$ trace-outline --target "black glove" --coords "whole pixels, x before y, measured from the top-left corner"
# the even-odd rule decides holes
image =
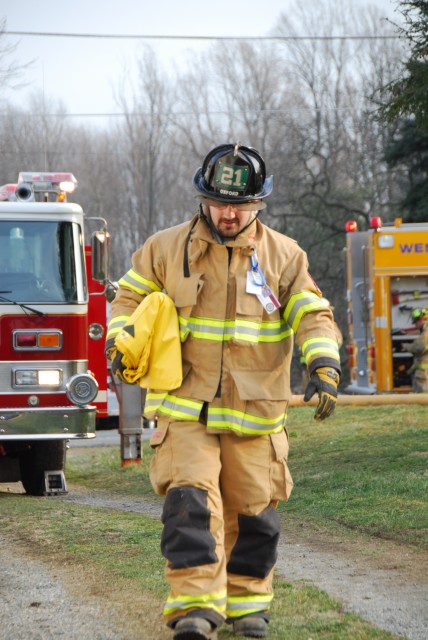
[[[122,361],[123,354],[117,350],[113,357],[111,367],[111,371],[113,375],[117,377],[124,382],[123,373],[126,368]]]
[[[330,416],[333,412],[335,408],[337,399],[337,387],[339,383],[339,374],[334,368],[328,367],[321,367],[314,370],[310,377],[310,380],[306,389],[303,401],[308,402],[313,396],[317,392],[319,396],[319,400],[314,417],[315,419],[320,421]]]

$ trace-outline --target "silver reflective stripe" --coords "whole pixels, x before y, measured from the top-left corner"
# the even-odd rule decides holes
[[[166,608],[170,609],[178,609],[189,608],[192,604],[196,604],[200,605],[202,600],[203,604],[214,606],[217,608],[223,608],[226,604],[226,596],[222,597],[211,597],[208,595],[200,596],[200,598],[196,595],[192,597],[190,596],[185,596],[172,599],[168,598]]]
[[[324,298],[321,298],[314,293],[305,292],[303,293],[293,294],[290,299],[286,307],[284,314],[284,318],[289,325],[296,331],[300,322],[301,317],[306,313],[319,309],[328,308],[329,304]]]
[[[119,319],[115,318],[110,321],[108,327],[109,327],[109,331],[116,328],[120,329],[125,325],[129,318],[130,317],[125,318],[121,317]]]
[[[249,600],[245,602],[234,602],[228,601],[227,607],[228,611],[252,610],[258,611],[261,610],[266,610],[267,606],[271,601],[262,601],[258,602],[255,600]]]
[[[134,290],[142,295],[146,293],[158,292],[162,290],[154,283],[150,281],[138,276],[133,270],[129,270],[119,281],[119,286],[124,285]]]
[[[161,412],[170,414],[172,415],[176,413],[184,413],[190,416],[195,418],[199,418],[200,412],[202,408],[202,401],[198,407],[193,407],[186,404],[182,404],[173,400],[169,400],[170,396],[168,396],[163,402],[160,408]]]
[[[336,340],[327,338],[311,338],[302,344],[302,353],[307,363],[317,356],[331,357],[339,362],[340,360],[338,344]]]
[[[314,338],[303,344],[302,349],[303,354],[306,354],[306,352],[316,348],[316,349],[320,349],[329,350],[337,348],[337,343],[333,339],[323,338],[318,339]]]

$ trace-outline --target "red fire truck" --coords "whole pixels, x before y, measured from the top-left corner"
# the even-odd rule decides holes
[[[104,289],[108,278],[108,258],[109,236],[105,223],[92,234],[92,253],[86,248],[86,262],[93,261],[92,272],[86,273],[84,227],[85,217],[80,205],[67,202],[67,193],[73,192],[77,184],[73,175],[68,173],[24,172],[19,175],[18,182],[0,188],[0,482],[21,481],[27,493],[33,495],[47,495],[66,492],[64,473],[67,440],[94,437],[98,402],[101,417],[107,413],[107,371],[103,348],[106,321]],[[98,383],[93,370],[97,367]]]

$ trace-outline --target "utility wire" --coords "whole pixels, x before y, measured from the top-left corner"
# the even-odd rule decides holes
[[[204,115],[208,116],[223,115],[233,116],[240,115],[247,113],[254,113],[258,115],[273,115],[293,112],[294,113],[305,112],[339,113],[354,112],[359,109],[369,111],[369,105],[354,105],[350,106],[340,107],[287,107],[275,109],[267,109],[249,108],[241,110],[235,110],[229,111],[223,110],[195,111],[178,111],[160,112],[155,115],[162,117],[167,117]],[[24,112],[12,113],[14,118],[40,118],[44,117],[55,118],[64,118],[75,117],[79,118],[90,117],[104,118],[109,117],[147,117],[153,115],[149,112],[136,112],[102,112],[80,113],[61,112],[57,113],[28,113]],[[0,118],[6,118],[12,114],[5,112],[0,112]]]
[[[135,39],[178,40],[231,41],[229,40],[242,41],[254,40],[263,41],[287,41],[310,40],[332,41],[337,40],[341,41],[348,40],[386,40],[397,39],[403,36],[398,35],[353,35],[331,36],[299,36],[291,35],[253,36],[219,36],[189,35],[171,35],[127,34],[102,34],[80,33],[48,32],[20,31],[10,31],[6,30],[2,32],[6,35],[40,37],[56,37],[75,38],[98,39]]]

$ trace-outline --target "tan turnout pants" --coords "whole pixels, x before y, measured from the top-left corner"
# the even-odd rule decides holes
[[[193,422],[160,420],[150,442],[155,451],[151,464],[150,477],[155,492],[166,497],[162,517],[164,526],[160,548],[167,560],[166,577],[171,589],[164,611],[166,623],[173,627],[179,617],[191,613],[205,617],[218,626],[226,617],[230,622],[235,618],[268,611],[272,597],[272,581],[280,527],[279,518],[275,508],[278,501],[286,500],[291,492],[292,482],[286,462],[288,451],[288,440],[286,432],[262,436],[240,437],[230,432],[218,434],[208,432],[205,425],[199,422]]]

